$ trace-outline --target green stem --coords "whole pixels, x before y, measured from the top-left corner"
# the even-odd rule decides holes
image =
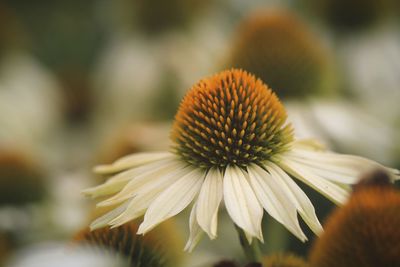
[[[246,257],[249,262],[261,262],[262,258],[262,255],[258,240],[254,239],[250,245],[243,230],[237,226],[235,224],[235,227],[238,233],[241,246],[244,252]]]

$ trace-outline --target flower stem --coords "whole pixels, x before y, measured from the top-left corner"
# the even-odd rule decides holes
[[[249,243],[244,232],[242,229],[235,225],[235,227],[238,233],[241,246],[243,250],[248,261],[252,263],[259,262],[261,262],[262,259],[262,255],[258,240],[254,239],[250,245]]]

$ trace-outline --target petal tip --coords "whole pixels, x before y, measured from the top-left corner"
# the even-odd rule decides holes
[[[95,166],[92,170],[94,173],[98,174],[102,174],[107,173],[110,167],[109,165],[97,165],[99,166]]]

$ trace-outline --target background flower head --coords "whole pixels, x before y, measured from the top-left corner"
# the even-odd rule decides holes
[[[378,169],[362,179],[346,205],[334,212],[326,222],[324,234],[316,241],[310,255],[310,263],[314,266],[322,267],[339,266],[347,267],[354,266],[398,266],[400,263],[400,257],[398,252],[400,251],[400,231],[398,226],[400,225],[400,193],[390,183],[390,179],[386,173]]]
[[[333,69],[332,59],[328,49],[322,43],[299,17],[289,11],[283,10],[262,10],[249,13],[239,26],[232,46],[232,50],[227,65],[245,69],[253,73],[269,85],[281,98],[300,97],[307,97],[317,95],[331,94],[334,88]]]

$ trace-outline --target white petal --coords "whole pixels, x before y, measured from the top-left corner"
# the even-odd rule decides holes
[[[258,199],[268,213],[279,222],[284,225],[287,229],[304,242],[307,239],[300,227],[297,216],[297,209],[295,205],[287,195],[287,193],[276,180],[280,178],[274,177],[257,165],[253,164],[248,167],[248,170],[250,183]]]
[[[297,156],[293,156],[288,154],[286,158],[290,160],[300,164],[311,171],[319,176],[332,181],[344,184],[353,184],[357,182],[359,178],[360,170],[355,168],[345,166],[341,166],[335,165],[331,163],[321,162],[317,162],[313,159],[303,158]]]
[[[149,231],[163,221],[177,214],[187,207],[199,191],[201,187],[205,174],[203,170],[195,169],[171,185],[156,198],[149,207],[145,215],[144,220],[140,226],[137,234],[144,234]]]
[[[211,168],[208,172],[204,181],[198,197],[197,206],[197,222],[205,232],[209,235],[210,239],[214,239],[216,237],[217,227],[217,218],[219,206],[223,196],[223,180],[221,172],[215,168]]]
[[[297,140],[291,144],[294,146],[294,147],[308,150],[321,151],[326,150],[326,146],[317,140],[315,139],[309,138],[311,139],[303,139]]]
[[[309,171],[301,165],[288,159],[283,159],[279,164],[284,170],[319,192],[325,196],[329,199],[338,204],[343,204],[348,198],[349,194],[348,190],[347,190],[340,186],[313,173]]]
[[[230,216],[237,225],[250,235],[256,237],[261,240],[263,239],[261,231],[261,222],[263,214],[263,209],[256,197],[248,182],[246,173],[238,167],[234,166],[228,166],[225,171],[223,187],[224,187],[224,200],[226,208]]]
[[[98,229],[103,227],[107,226],[110,221],[122,213],[127,207],[129,203],[129,200],[118,207],[105,214],[101,216],[91,223],[90,228],[92,230]]]
[[[327,152],[322,152],[306,150],[298,148],[296,148],[289,152],[303,158],[311,159],[316,162],[320,163],[324,163],[336,166],[342,166],[347,168],[351,168],[359,171],[359,174],[370,169],[375,168],[381,168],[389,172],[394,179],[399,179],[400,171],[396,169],[387,167],[377,162],[361,157],[353,155],[344,154],[340,154],[326,151]]]
[[[315,210],[313,205],[307,196],[297,184],[278,166],[274,163],[270,162],[264,162],[265,166],[272,176],[276,178],[276,181],[280,184],[281,188],[285,190],[287,195],[291,198],[291,201],[295,204],[300,215],[314,233],[318,235],[322,232],[322,227],[316,215]]]
[[[245,231],[244,232],[245,236],[249,244],[252,244],[253,240],[253,236]]]
[[[196,202],[193,207],[190,214],[189,225],[190,234],[187,242],[184,249],[185,251],[192,252],[195,247],[201,239],[204,233],[197,222],[196,217],[197,203],[199,202]]]
[[[83,191],[84,194],[89,196],[95,198],[112,194],[116,193],[126,186],[129,181],[134,179],[140,176],[143,176],[147,174],[157,172],[164,168],[165,168],[176,162],[176,160],[170,159],[164,159],[155,162],[149,163],[145,165],[122,172],[115,175],[108,179],[105,183],[92,188],[87,189]]]
[[[178,161],[172,161],[159,166],[154,166],[152,170],[149,170],[138,175],[131,180],[120,192],[109,198],[97,204],[99,206],[108,206],[117,204],[127,199],[132,198],[144,187],[149,185],[149,183],[151,187],[154,183],[157,184],[161,184],[164,180],[168,180],[172,176],[177,176],[177,179],[186,166],[182,163]]]
[[[119,226],[127,222],[143,215],[149,206],[159,195],[163,191],[169,186],[178,180],[182,177],[190,173],[191,169],[189,168],[184,168],[186,169],[176,170],[156,180],[150,182],[143,186],[138,189],[136,193],[137,195],[131,200],[129,205],[123,213],[112,221],[109,224],[115,227]]]
[[[152,152],[148,153],[137,153],[123,157],[111,164],[105,165],[96,166],[94,169],[95,172],[101,174],[106,174],[118,172],[122,171],[126,169],[135,167],[165,158],[174,157],[172,153],[166,152]]]

